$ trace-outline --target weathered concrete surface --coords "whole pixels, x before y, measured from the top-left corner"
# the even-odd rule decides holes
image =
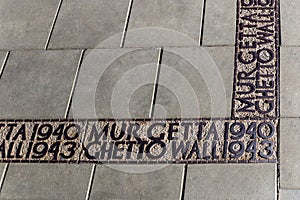
[[[89,177],[91,166],[81,165],[76,165],[62,164],[58,165],[52,164],[41,164],[37,165],[33,164],[12,164],[9,168],[5,182],[2,190],[0,196],[1,199],[79,199],[84,199],[88,185]]]
[[[0,91],[2,95],[0,97],[0,118],[6,119],[27,118],[59,118],[63,117],[68,101],[75,75],[80,54],[80,51],[15,51],[10,53],[9,57],[2,76],[0,80]]]
[[[104,1],[92,0],[85,1],[81,0],[73,0],[71,1],[63,1],[51,39],[49,46],[49,49],[91,48],[102,47],[110,48],[113,47],[115,48],[120,46],[122,33],[125,22],[127,9],[129,4],[129,0],[125,0],[121,1],[117,0]],[[112,40],[109,39],[113,36]]]
[[[128,30],[126,35],[125,46],[136,47],[143,47],[154,46],[158,47],[163,46],[198,46],[199,44],[202,6],[202,0],[190,0],[188,3],[184,0],[167,0],[163,1],[157,0],[152,1],[144,0],[134,0],[131,15],[130,17]]]
[[[97,166],[95,174],[94,182],[93,187],[91,193],[91,199],[99,199],[99,197],[106,199],[171,199],[179,199],[181,187],[181,179],[183,171],[183,165],[169,165],[165,166],[155,165],[150,166],[138,165],[119,165],[117,166]]]
[[[233,46],[235,45],[236,13],[236,0],[229,0],[225,1],[221,0],[211,0],[206,2],[206,6],[204,19],[203,32],[203,42],[202,40],[204,46],[208,45],[211,46],[221,46],[226,45]]]
[[[282,138],[281,142],[280,151],[281,158],[280,171],[281,169],[280,184],[282,188],[289,189],[300,189],[300,165],[299,163],[300,157],[298,153],[299,149],[299,144],[300,140],[299,133],[299,118],[289,118],[287,119],[281,119],[281,138]]]
[[[85,0],[68,1],[64,0],[58,14],[49,46],[50,49],[62,49],[58,53],[50,51],[23,51],[30,49],[43,49],[46,43],[59,1],[30,1],[3,0],[0,4],[0,49],[5,51],[0,54],[0,63],[2,63],[6,50],[14,49],[9,58],[0,83],[1,92],[0,105],[0,118],[63,118],[71,90],[81,49],[85,48],[113,48],[104,50],[96,56],[95,65],[103,70],[103,64],[115,66],[106,71],[106,76],[95,92],[97,101],[92,102],[98,117],[151,117],[150,108],[154,106],[154,116],[166,116],[181,117],[182,113],[174,112],[174,108],[180,104],[174,100],[177,93],[159,84],[157,98],[151,99],[155,91],[154,83],[156,78],[164,80],[181,88],[178,79],[172,80],[171,74],[165,73],[165,65],[161,65],[161,73],[156,72],[159,54],[157,49],[147,49],[151,47],[164,47],[163,53],[171,50],[165,47],[183,46],[182,55],[193,55],[193,47],[197,46],[202,32],[203,45],[215,47],[208,50],[222,75],[227,101],[224,107],[222,101],[216,102],[226,111],[212,116],[230,117],[231,96],[232,92],[233,58],[236,17],[236,1],[206,1],[203,30],[201,31],[202,1],[168,1],[153,3],[135,0],[129,20],[129,28],[125,38],[125,47],[141,46],[143,50],[118,57],[128,50],[119,49],[123,29],[125,25],[129,1]],[[218,198],[215,187],[224,192],[220,194],[229,198],[245,199],[276,199],[276,169],[275,164],[224,165],[215,164],[206,166],[188,165],[185,197],[199,198],[199,186],[209,192],[204,198]],[[91,169],[91,165],[31,164],[10,165],[2,188],[1,199],[68,199],[70,194],[74,194],[71,198],[86,198]],[[108,197],[137,199],[144,198],[166,198],[178,199],[181,191],[180,183],[182,179],[182,166],[173,165],[160,170],[134,175],[109,169],[99,170],[105,166],[97,167],[94,183],[100,182],[91,186],[91,199],[96,199],[101,195]],[[297,119],[281,119],[281,155],[282,161],[280,166],[281,188],[280,198],[297,199],[298,195],[297,152]],[[297,82],[297,48],[283,48],[281,74],[281,111],[284,117],[298,117]],[[198,115],[210,116],[210,101],[203,100],[207,93],[206,85],[190,72],[183,68],[190,68],[192,64],[167,53],[162,55],[162,61],[189,79],[204,111]],[[282,44],[286,46],[298,46],[297,3],[282,0]],[[121,91],[131,95],[126,101],[126,110],[119,108],[125,108],[121,96],[112,106],[108,100],[114,92]],[[79,111],[71,109],[70,116],[94,117],[93,113],[85,111],[79,107]],[[93,79],[99,71],[91,70],[85,78]],[[91,88],[87,83],[82,91],[75,87],[75,95]],[[156,32],[157,29],[161,30],[172,29],[170,36],[164,32]],[[201,182],[201,177],[206,177],[211,187]],[[102,188],[103,183],[102,176],[111,184]],[[205,174],[195,168],[206,168]],[[149,83],[136,88],[137,83],[145,83]],[[180,97],[190,93],[180,91]],[[192,116],[199,117],[193,109]],[[142,28],[137,32],[132,32],[135,28]],[[223,178],[224,174],[235,178]],[[118,86],[112,81],[120,81]],[[129,193],[124,193],[124,188],[128,189]],[[150,25],[153,29],[144,29]],[[139,78],[138,73],[145,74]],[[108,108],[117,108],[113,111]],[[35,188],[39,191],[34,193]]]
[[[21,1],[15,0],[2,0],[0,3],[0,49],[6,50],[37,49],[44,49],[51,27],[59,2],[59,0],[54,0],[50,1],[46,0],[25,0]]]
[[[165,48],[162,57],[162,64],[160,72],[158,89],[156,99],[154,114],[155,117],[165,117],[169,118],[180,117],[192,117],[196,118],[201,117],[230,117],[231,113],[233,69],[234,65],[233,60],[229,59],[234,57],[234,49],[230,47],[220,47],[216,48],[212,47],[213,48]]]
[[[240,165],[232,164],[226,165],[209,165],[195,166],[193,165],[188,167],[187,179],[185,195],[185,199],[205,199],[210,200],[233,199],[245,199],[254,200],[259,199],[272,200],[276,199],[276,164],[258,164],[254,165],[244,164]]]

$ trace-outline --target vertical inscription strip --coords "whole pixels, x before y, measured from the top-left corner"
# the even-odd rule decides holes
[[[279,68],[278,64],[279,54],[278,37],[279,25],[278,4],[278,0],[238,0],[237,25],[236,45],[235,68],[234,82],[233,101],[232,117],[241,119],[254,118],[258,118],[262,119],[267,118],[277,118],[279,113],[278,100],[278,76]]]

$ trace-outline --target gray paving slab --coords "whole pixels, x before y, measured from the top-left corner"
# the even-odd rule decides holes
[[[109,0],[111,1],[103,0],[73,0],[71,1],[63,1],[54,29],[51,40],[50,39],[49,49],[66,48],[85,48],[118,47],[120,46],[122,33],[124,26],[129,3],[129,0]]]
[[[85,198],[86,193],[88,185],[89,177],[91,169],[91,165],[87,166],[85,165],[55,164],[38,164],[38,166],[33,164],[14,164],[9,167],[3,188],[0,195],[1,199],[59,199],[64,200],[73,199],[80,200]]]
[[[299,150],[299,146],[300,138],[299,133],[300,125],[299,127],[300,120],[297,118],[289,118],[287,119],[281,119],[280,124],[281,133],[280,140],[280,177],[280,186],[285,189],[300,189],[300,156],[298,152]]]
[[[99,199],[100,196],[102,200],[103,199],[133,199],[131,200],[140,199],[171,199],[179,199],[180,194],[182,171],[183,173],[183,165],[169,165],[165,166],[155,165],[150,166],[138,165],[133,165],[123,166],[125,165],[111,166],[116,168],[107,167],[102,165],[103,166],[98,166],[95,173],[94,182],[91,193],[91,199]]]
[[[277,192],[276,185],[276,179],[277,175],[276,170],[276,164],[222,164],[218,165],[192,165],[188,166],[185,195],[185,199],[203,199],[210,200],[237,199],[258,200],[256,199],[272,200],[276,199]]]
[[[11,49],[43,49],[46,43],[55,14],[58,6],[59,0],[54,0],[50,1],[46,0],[0,0],[0,49],[10,50]]]
[[[206,6],[204,19],[203,36],[203,45],[230,45],[235,46],[236,17],[236,0],[229,0],[225,1],[221,0],[210,0],[206,2]]]
[[[159,83],[156,100],[154,115],[156,117],[169,117],[167,118],[178,117],[230,117],[232,92],[233,69],[234,47],[213,48],[166,48],[163,53],[162,60],[162,64],[159,77]]]
[[[163,0],[165,1],[155,0],[151,1],[145,0],[134,0],[132,10],[129,22],[129,27],[126,35],[125,46],[135,47],[138,46],[196,46],[199,44],[200,30],[202,6],[202,0],[190,0],[188,3],[184,0]]]
[[[281,19],[281,33],[282,45],[291,46],[299,46],[300,44],[300,35],[298,27],[300,26],[300,15],[299,11],[300,7],[299,3],[297,1],[283,0],[281,2],[280,0],[280,5],[281,13],[280,11]]]
[[[1,108],[0,116],[5,119],[10,118],[63,118],[66,108],[80,55],[80,51],[14,51],[10,55],[2,77],[0,80],[0,88],[2,95],[0,106]],[[69,199],[70,195],[75,199],[83,199],[86,193],[91,166],[82,165],[80,166],[74,165],[54,164],[50,165],[44,164],[10,164],[1,195],[1,199]]]
[[[280,193],[279,200],[298,200],[300,197],[300,190],[280,190]]]
[[[80,51],[15,51],[10,53],[5,69],[0,81],[0,90],[1,94],[0,101],[0,118],[50,118],[62,118],[66,108],[80,55]]]
[[[158,55],[158,49],[99,49],[87,52],[83,60],[73,98],[70,117],[79,118],[128,118],[132,117],[137,118],[147,118],[149,114],[157,65]]]
[[[281,60],[280,79],[280,87],[281,117],[299,117],[300,103],[299,99],[300,97],[300,90],[299,86],[300,82],[299,78],[300,72],[300,48],[296,47],[281,47]]]

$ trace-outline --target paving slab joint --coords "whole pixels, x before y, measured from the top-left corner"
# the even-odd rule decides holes
[[[202,11],[201,20],[200,24],[201,22],[200,28],[200,32],[199,45],[202,46],[203,46],[204,29],[204,27],[205,14],[206,6],[206,0],[203,0],[202,5]]]
[[[126,18],[123,31],[122,34],[121,42],[120,47],[123,48],[125,43],[126,34],[128,29],[129,22],[132,9],[133,3],[134,0],[129,0],[128,10],[127,11]]]
[[[10,53],[10,52],[9,50],[6,54],[0,69],[0,78],[1,80],[2,75],[4,72],[5,66],[9,57]]]
[[[50,29],[45,45],[44,50],[47,50],[50,42],[53,31],[58,17],[59,12],[63,2],[63,0],[60,0],[55,14],[53,21],[51,25]]]

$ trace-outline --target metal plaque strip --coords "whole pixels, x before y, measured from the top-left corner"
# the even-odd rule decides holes
[[[237,19],[236,47],[235,66],[232,117],[240,119],[246,119],[250,117],[261,118],[277,118],[279,113],[278,99],[279,89],[278,91],[279,77],[279,44],[279,9],[278,0],[238,0]]]
[[[276,143],[278,121],[274,120],[256,120],[246,121],[223,119],[201,119],[139,120],[128,120],[71,120],[67,121],[55,120],[32,121],[28,120],[24,121],[0,121],[0,128],[1,139],[0,146],[0,161],[5,162],[80,162],[105,163],[192,163],[261,162],[276,162],[276,157],[277,141]]]

